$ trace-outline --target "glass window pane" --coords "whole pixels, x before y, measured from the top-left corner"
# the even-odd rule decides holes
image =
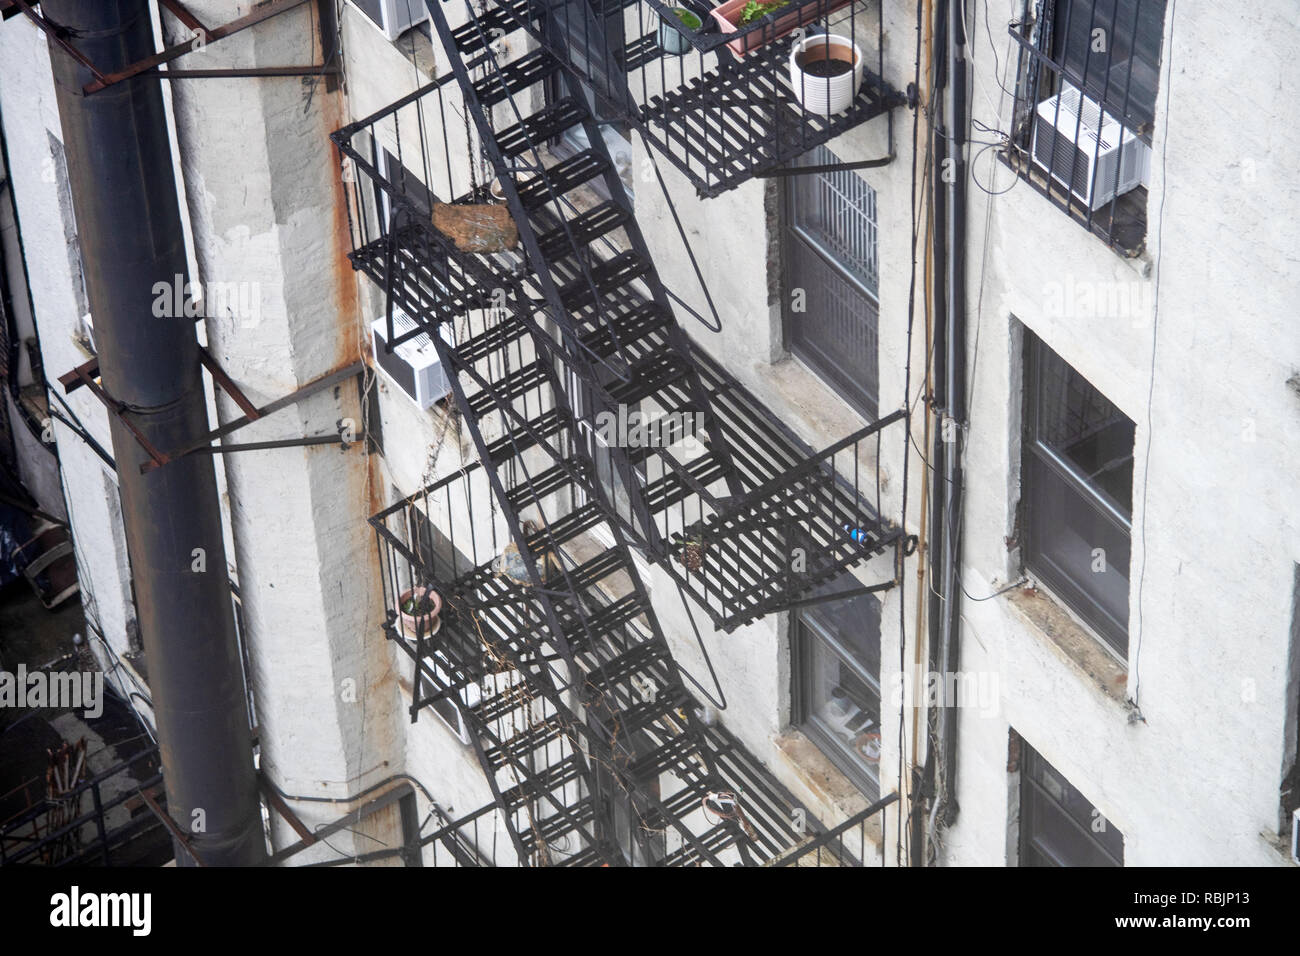
[[[1026,563],[1037,574],[1103,636],[1122,655],[1127,653],[1127,625],[1129,617],[1129,585],[1130,535],[1052,467],[1031,454],[1026,463],[1029,520]]]
[[[832,761],[865,790],[874,792],[881,744],[880,641],[880,602],[869,594],[810,606],[797,613],[794,623],[796,678],[802,697],[800,724]],[[833,594],[859,586],[852,574],[845,574],[813,591],[815,597]]]
[[[1055,0],[1054,54],[1066,67],[1067,77],[1093,95],[1102,94],[1113,113],[1126,113],[1141,125],[1151,122],[1154,115],[1165,12],[1164,0]]]
[[[1126,515],[1131,515],[1131,504],[1135,426],[1118,408],[1042,342],[1033,340],[1036,397],[1035,438],[1073,466],[1095,489],[1107,495],[1111,502]]]
[[[865,286],[872,295],[878,294],[878,276],[879,272],[875,191],[852,169],[794,176],[790,185],[792,223],[818,247]],[[841,163],[840,159],[823,145],[804,154],[797,163],[803,166],[821,166]]]
[[[1082,794],[1025,743],[1023,750],[1021,800],[1021,864],[1027,866],[1119,866],[1123,859],[1123,834],[1101,814]]]

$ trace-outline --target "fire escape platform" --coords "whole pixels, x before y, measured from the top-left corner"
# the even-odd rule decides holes
[[[907,102],[905,95],[891,89],[880,77],[865,68],[861,89],[852,106],[843,112],[827,115],[804,109],[796,98],[788,67],[793,40],[786,38],[771,42],[738,60],[721,51],[717,70],[689,80],[663,94],[653,96],[641,107],[637,120],[648,138],[705,196],[714,197],[760,175],[785,166],[804,153]]]
[[[781,169],[809,150],[908,102],[907,96],[891,88],[882,78],[880,12],[845,0],[790,0],[783,9],[720,33],[709,2],[685,0],[679,6],[656,0],[591,0],[592,15],[608,22],[604,37],[594,36],[589,24],[564,19],[573,8],[555,0],[499,0],[452,32],[455,45],[461,55],[495,59],[487,40],[521,29],[540,47],[513,62],[497,65],[520,85],[556,67],[566,69],[604,101],[603,112],[618,111],[694,184],[701,195],[714,197],[753,178]],[[803,108],[792,85],[789,60],[797,36],[822,30],[847,38],[877,70],[864,67],[860,89],[848,110],[829,114]],[[702,27],[670,31],[678,50],[666,51],[663,24],[670,8],[698,13]],[[502,147],[507,156],[523,151],[522,138],[514,130]],[[489,98],[505,96],[501,83],[483,87]],[[540,115],[537,129],[554,134],[561,126],[551,129]],[[554,104],[556,114],[574,107]]]

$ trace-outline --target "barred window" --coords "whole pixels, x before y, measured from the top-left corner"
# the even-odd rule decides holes
[[[1027,0],[1023,19],[1010,25],[1010,35],[1018,46],[1018,77],[1013,136],[1013,163],[1022,177],[1061,208],[1126,256],[1141,253],[1146,237],[1146,185],[1150,175],[1152,130],[1157,96],[1166,0]]]
[[[875,191],[852,170],[832,170],[795,175],[786,179],[783,237],[784,294],[783,305],[787,342],[791,351],[837,390],[851,404],[871,420],[878,415],[878,374],[877,370],[879,265]],[[798,161],[797,166],[823,166],[837,164],[841,161],[826,147],[816,147]]]

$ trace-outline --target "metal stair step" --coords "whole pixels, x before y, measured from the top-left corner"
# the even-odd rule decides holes
[[[480,103],[484,108],[494,106],[516,93],[548,78],[560,68],[558,61],[547,51],[539,48],[510,63],[473,84],[473,88]]]
[[[519,317],[511,315],[499,322],[494,323],[477,335],[456,346],[454,353],[456,361],[469,366],[505,349],[526,337],[531,330]]]
[[[492,388],[478,391],[468,398],[468,404],[472,413],[480,418],[495,408],[503,408],[532,390],[548,384],[550,380],[551,366],[544,361],[536,360],[522,367],[501,370],[502,379],[491,381]]]
[[[580,565],[569,573],[576,589],[583,590],[595,586],[598,582],[611,575],[629,568],[629,557],[624,549],[610,548]]]
[[[584,104],[571,97],[566,97],[556,101],[498,134],[496,138],[497,144],[503,155],[508,158],[514,158],[535,147],[541,147],[567,130],[582,122],[589,114]]]
[[[531,725],[519,733],[500,742],[500,744],[485,751],[485,757],[494,770],[513,762],[526,763],[531,754],[552,742],[566,737],[566,730],[559,715],[553,715],[542,721]]]
[[[488,457],[495,466],[537,444],[538,439],[545,439],[558,433],[568,426],[568,418],[557,409],[552,408],[532,419],[532,424],[537,437],[521,431],[517,432],[513,431],[488,445]]]
[[[553,793],[565,786],[582,778],[582,765],[578,754],[571,754],[553,765],[535,774],[530,775],[518,784],[502,792],[503,801],[511,811],[516,810],[549,792]]]
[[[551,260],[574,254],[576,250],[625,225],[632,217],[632,213],[614,200],[608,200],[567,221],[567,231],[564,224],[548,229],[540,235],[538,241],[541,253],[544,258]]]
[[[632,368],[632,381],[617,383],[609,388],[609,393],[614,402],[632,406],[680,380],[690,372],[692,367],[687,359],[671,351],[665,351]]]
[[[528,548],[535,554],[540,554],[554,546],[562,545],[573,538],[603,521],[604,517],[599,507],[592,501],[555,520],[547,522],[547,526],[527,538]]]
[[[561,618],[561,625],[567,639],[571,645],[580,640],[585,644],[587,630],[597,637],[616,633],[628,624],[646,612],[646,604],[634,591],[596,611],[577,618],[571,608],[566,606],[565,611]]]
[[[655,302],[645,302],[623,316],[609,317],[606,322],[595,323],[593,328],[581,335],[582,343],[594,353],[604,358],[614,353],[619,346],[627,347],[629,344],[643,340],[648,334],[664,327],[668,321],[664,312]]]
[[[608,293],[653,273],[652,265],[633,251],[628,250],[593,266],[590,271],[590,282],[585,274],[578,275],[560,290],[560,296],[566,310],[574,310],[593,303],[592,287],[594,285],[597,296],[603,297]]]
[[[530,179],[518,187],[518,193],[525,209],[536,209],[551,200],[552,194],[559,196],[603,174],[611,168],[609,158],[589,148],[548,168],[544,174]]]
[[[530,506],[538,504],[546,497],[573,484],[574,472],[581,474],[586,468],[579,460],[557,464],[507,489],[506,496],[513,510],[518,512]]]
[[[475,53],[483,49],[492,39],[494,30],[503,30],[511,32],[518,27],[518,20],[533,20],[545,13],[545,5],[534,0],[499,0],[463,25],[452,31],[455,47],[463,54]]]
[[[535,825],[520,832],[521,840],[530,852],[536,851],[540,845],[552,843],[569,833],[581,828],[589,828],[595,816],[594,803],[589,799],[584,799],[563,813],[556,813],[537,821]],[[570,862],[575,856],[556,865],[575,865]],[[584,849],[579,855],[588,851]]]
[[[662,662],[667,654],[666,649],[654,641],[648,641],[634,646],[623,654],[587,672],[582,682],[583,693],[602,694],[620,684],[627,684],[633,676],[644,673]],[[629,688],[629,692],[635,693],[634,689]]]

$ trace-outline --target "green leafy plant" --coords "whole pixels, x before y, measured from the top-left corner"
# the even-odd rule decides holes
[[[426,596],[417,598],[413,596],[406,599],[401,606],[401,610],[405,613],[414,616],[423,615],[430,612],[435,608],[432,600]]]
[[[698,16],[691,11],[681,8],[673,8],[672,12],[683,25],[692,30],[699,30],[703,23]]]
[[[746,26],[766,15],[789,4],[790,0],[750,0],[742,10],[737,22],[737,26]]]

